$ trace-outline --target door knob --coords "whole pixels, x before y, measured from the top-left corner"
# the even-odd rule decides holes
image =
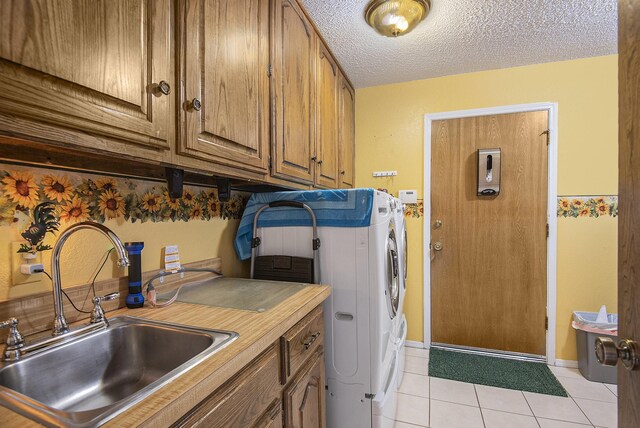
[[[630,371],[640,369],[640,354],[638,344],[634,341],[628,339],[620,340],[617,346],[612,339],[604,337],[597,337],[595,344],[595,351],[598,362],[603,365],[610,366],[615,366],[619,358],[625,367]]]
[[[443,245],[442,242],[438,241],[436,241],[433,246],[433,249],[436,251],[441,251],[443,249]]]

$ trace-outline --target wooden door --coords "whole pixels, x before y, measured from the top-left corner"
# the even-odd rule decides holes
[[[307,369],[302,371],[292,382],[284,393],[285,423],[285,427],[290,428],[323,428],[326,426],[325,413],[325,378],[323,357],[323,353],[317,353],[310,361]]]
[[[431,197],[432,216],[431,245],[434,250],[441,244],[441,251],[435,251],[431,267],[431,305],[432,341],[437,343],[545,356],[546,276],[547,157],[547,112],[531,112],[435,121],[432,128]],[[501,188],[498,196],[477,196],[477,150],[484,148],[501,148]]]
[[[340,75],[340,90],[339,97],[340,107],[339,118],[340,122],[339,149],[339,165],[340,188],[353,188],[355,180],[354,174],[355,154],[355,94],[345,77]]]
[[[316,125],[316,184],[323,187],[334,188],[339,187],[338,170],[338,103],[339,73],[337,64],[323,43],[318,39],[317,73],[316,77],[317,90]]]
[[[640,305],[640,72],[640,2],[632,0],[624,0],[619,2],[619,132],[619,216],[618,283],[619,339],[631,339],[640,344],[640,316],[638,312]],[[618,363],[618,426],[622,428],[640,427],[640,370],[629,371]]]
[[[174,139],[172,109],[175,86],[172,74],[171,47],[171,1],[117,0],[99,2],[80,0],[2,0],[0,6],[0,132],[39,141],[88,147],[95,151],[111,151],[124,155],[141,156],[144,148],[151,149],[143,155],[170,148]]]
[[[229,166],[238,167],[256,171],[266,171],[269,152],[269,84],[268,80],[269,42],[269,0],[184,0],[181,21],[182,52],[181,68],[184,84],[180,108],[182,132],[179,146],[182,153]]]
[[[315,33],[312,26],[295,0],[274,0],[272,8],[272,60],[273,74],[271,83],[273,104],[272,165],[272,176],[304,183],[313,183],[314,165],[312,159],[315,155],[314,151],[315,115],[314,111],[315,101]]]

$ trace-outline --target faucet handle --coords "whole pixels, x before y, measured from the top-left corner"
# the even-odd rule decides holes
[[[103,322],[108,325],[108,323],[103,309],[101,305],[102,301],[109,301],[117,299],[120,295],[119,291],[102,296],[95,296],[92,300],[94,307],[91,313],[90,323],[99,323]]]
[[[6,345],[4,353],[4,360],[14,360],[19,358],[20,354],[20,349],[24,346],[25,342],[23,337],[17,328],[19,321],[13,317],[1,322],[0,323],[0,328],[9,328],[9,332],[6,341]]]
[[[97,296],[92,299],[94,303],[100,303],[104,301],[109,301],[117,299],[120,295],[120,293],[118,292],[114,292],[103,296]]]

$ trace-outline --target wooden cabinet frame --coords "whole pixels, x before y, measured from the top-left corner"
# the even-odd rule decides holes
[[[180,77],[179,134],[178,153],[229,166],[265,173],[268,167],[269,139],[269,0],[221,0],[207,9],[206,0],[179,0],[178,27]],[[196,106],[194,100],[198,100],[200,107]],[[250,49],[242,51],[247,44]]]
[[[316,58],[315,53],[316,34],[312,25],[302,9],[295,0],[273,0],[272,9],[272,48],[271,52],[272,62],[271,94],[272,100],[272,163],[271,172],[273,176],[311,185],[314,181],[315,167],[313,159],[315,155],[315,73]],[[291,32],[298,31],[295,35],[285,33],[286,28]],[[303,57],[298,58],[302,51]]]
[[[61,146],[80,146],[95,152],[112,152],[120,155],[156,160],[166,159],[165,152],[174,145],[173,118],[174,96],[159,93],[158,83],[166,81],[175,90],[171,54],[171,0],[141,1],[135,15],[128,8],[132,6],[125,2],[80,7],[59,2],[46,1],[33,13],[25,10],[26,1],[3,1],[0,7],[0,25],[11,25],[14,29],[11,39],[5,41],[0,48],[0,133]],[[94,33],[84,38],[83,27],[77,28],[81,23],[91,26]],[[67,16],[68,20],[57,20],[58,16]]]

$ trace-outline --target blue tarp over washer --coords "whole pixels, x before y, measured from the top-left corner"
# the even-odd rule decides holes
[[[259,208],[274,201],[288,200],[302,202],[308,205],[314,212],[319,227],[368,227],[370,223],[373,198],[375,190],[370,188],[362,189],[295,191],[264,193],[256,193],[251,196],[244,211],[234,243],[237,254],[241,260],[249,259],[251,254],[251,244],[253,223],[255,214]],[[286,207],[279,207],[264,211],[259,218],[258,227],[312,226],[310,216],[306,210]]]

